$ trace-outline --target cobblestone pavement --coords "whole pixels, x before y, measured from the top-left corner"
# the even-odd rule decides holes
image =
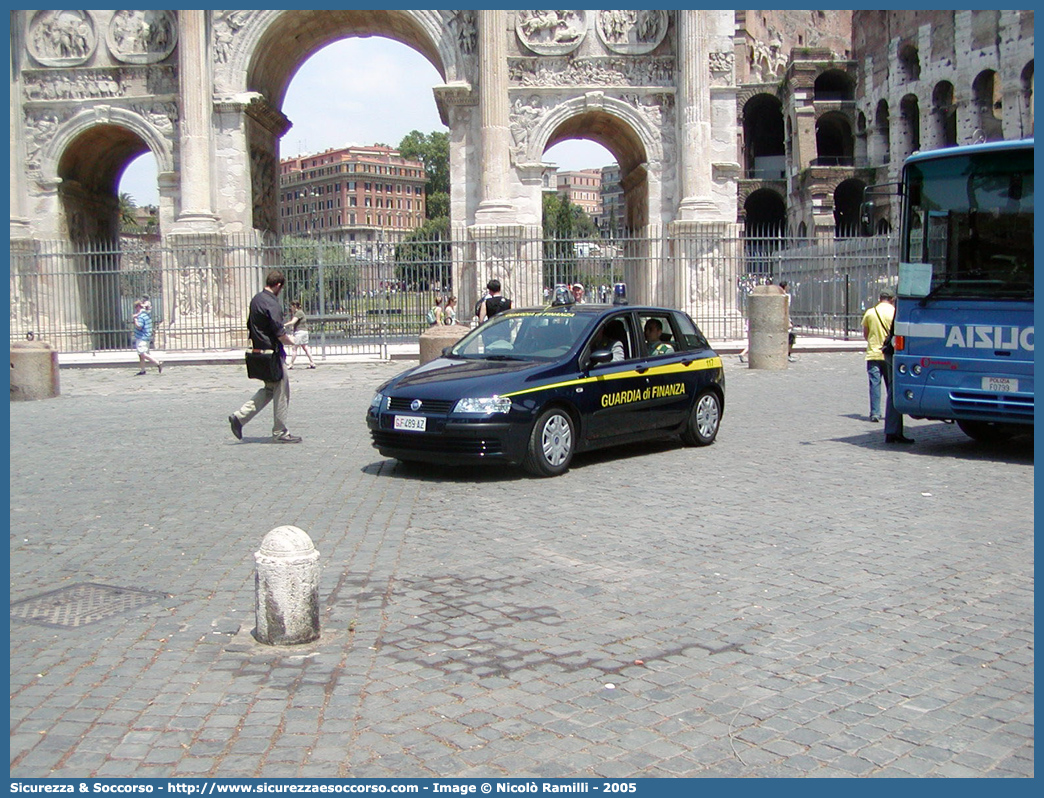
[[[11,621],[11,776],[366,776],[1033,776],[1033,441],[988,449],[941,423],[909,422],[913,447],[885,446],[881,425],[866,422],[865,370],[859,354],[805,354],[785,372],[749,371],[727,357],[727,406],[718,442],[701,450],[670,443],[627,447],[578,457],[566,476],[540,481],[506,469],[404,468],[371,448],[363,417],[374,388],[405,364],[379,363],[293,371],[291,430],[306,439],[299,447],[270,444],[268,409],[235,441],[225,419],[254,389],[238,366],[183,366],[137,378],[131,369],[62,370],[60,398],[11,405],[11,602],[82,582],[161,592],[165,597],[86,626],[52,627]],[[254,554],[267,531],[285,523],[305,529],[321,554],[322,638],[314,645],[272,649],[253,642]]]

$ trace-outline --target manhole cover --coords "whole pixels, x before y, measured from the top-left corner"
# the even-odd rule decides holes
[[[55,627],[74,628],[97,622],[167,597],[167,594],[93,583],[79,583],[33,597],[13,602],[10,607],[10,619],[17,621]]]

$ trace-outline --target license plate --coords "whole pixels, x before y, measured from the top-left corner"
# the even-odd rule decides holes
[[[394,417],[393,426],[395,430],[418,431],[422,432],[426,430],[426,417],[418,416],[404,416],[398,415]]]
[[[1018,391],[1018,380],[1010,378],[982,377],[982,390],[997,393],[1012,393]]]

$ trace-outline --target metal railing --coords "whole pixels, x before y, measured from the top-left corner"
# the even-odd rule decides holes
[[[316,239],[219,236],[185,243],[127,238],[114,242],[74,246],[66,241],[33,241],[28,248],[11,246],[10,340],[32,337],[47,340],[61,352],[81,352],[130,348],[134,299],[146,294],[152,299],[156,349],[171,351],[222,351],[247,346],[245,317],[251,296],[263,287],[265,272],[280,267],[288,277],[283,300],[299,299],[308,318],[312,350],[321,354],[382,353],[388,343],[412,341],[428,326],[425,317],[436,296],[458,295],[457,318],[467,324],[486,279],[498,276],[516,307],[546,302],[556,284],[582,282],[589,302],[610,300],[613,283],[625,282],[631,301],[678,307],[690,313],[713,341],[745,338],[747,296],[758,282],[789,280],[792,320],[805,333],[841,338],[860,337],[862,311],[876,303],[880,287],[896,284],[896,236],[836,239],[802,239],[783,234],[745,237],[734,224],[682,234],[650,227],[639,233],[587,240],[543,238],[539,228],[517,230],[505,238],[470,237],[466,230],[448,240],[404,242],[340,242]]]

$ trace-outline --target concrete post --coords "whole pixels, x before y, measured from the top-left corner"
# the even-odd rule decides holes
[[[256,628],[253,634],[259,642],[270,645],[293,645],[311,642],[320,636],[318,588],[319,580],[319,555],[308,535],[302,530],[293,526],[281,526],[270,531],[265,537],[259,551],[255,553],[256,572],[255,581],[255,606]]]
[[[419,339],[419,361],[422,365],[440,357],[444,347],[454,344],[461,338],[470,331],[470,327],[462,324],[444,325],[435,324],[421,333]]]
[[[755,286],[752,293],[748,298],[748,327],[749,369],[785,370],[788,368],[789,299],[776,285]]]
[[[48,343],[41,341],[16,341],[11,344],[10,355],[11,372],[10,377],[10,401],[34,400],[57,397],[60,393],[58,354]]]

